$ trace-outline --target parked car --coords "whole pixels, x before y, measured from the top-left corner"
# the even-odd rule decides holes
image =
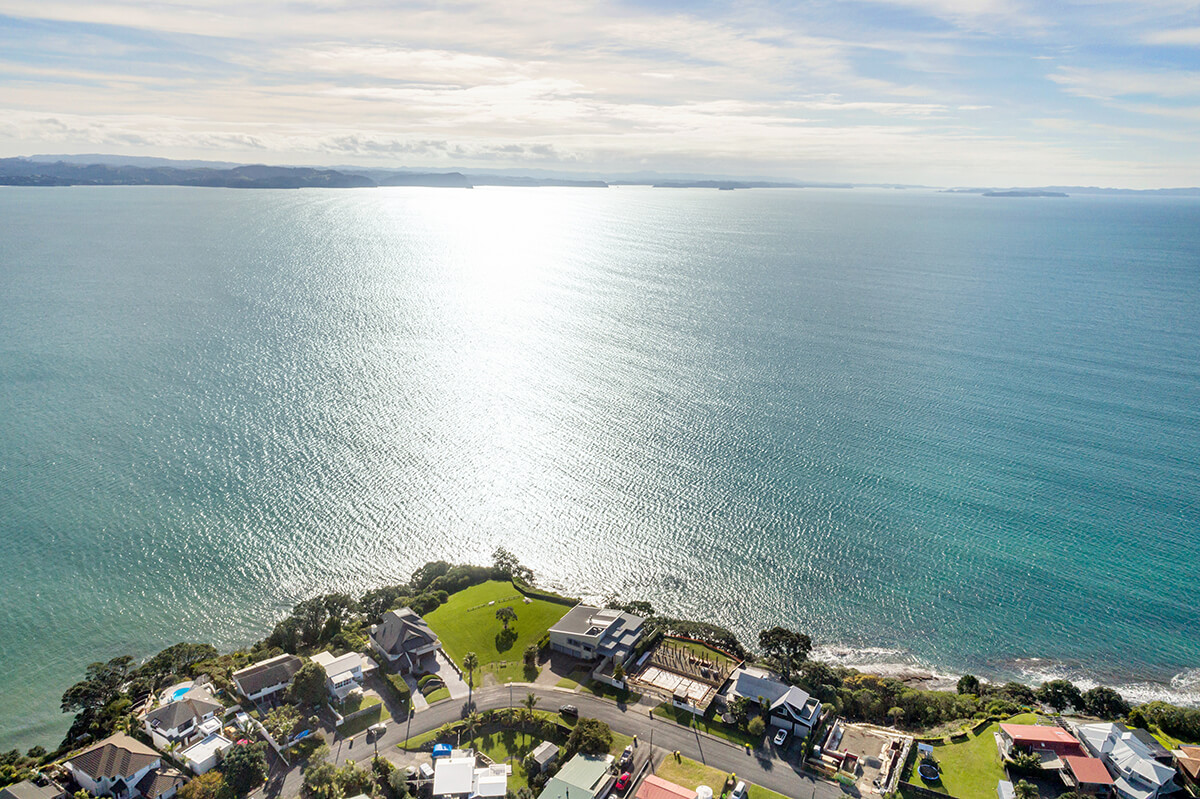
[[[788,734],[787,729],[780,729],[774,738],[774,744],[777,746],[783,746],[787,740]]]
[[[616,791],[621,794],[624,794],[628,789],[632,780],[632,774],[628,771],[624,771],[617,779],[614,786]]]
[[[559,711],[560,715],[565,716],[579,716],[579,710],[575,705],[566,705],[560,706]]]
[[[625,747],[619,760],[618,767],[624,770],[628,770],[632,767],[634,753],[632,744]]]
[[[387,731],[387,725],[384,721],[367,727],[367,736],[368,740],[375,740],[382,736]]]
[[[747,787],[745,781],[739,781],[730,795],[729,799],[746,799],[747,793]]]

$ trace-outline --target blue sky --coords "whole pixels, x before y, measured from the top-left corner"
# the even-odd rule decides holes
[[[910,0],[783,2],[469,2],[413,3],[310,0],[246,3],[233,0],[0,0],[0,156],[82,151],[275,163],[543,169],[609,173],[641,170],[959,185],[1083,184],[1140,187],[1200,185],[1200,0],[1025,2],[1018,0]]]

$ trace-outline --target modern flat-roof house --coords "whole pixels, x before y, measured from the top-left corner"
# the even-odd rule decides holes
[[[1078,725],[1076,731],[1089,753],[1103,761],[1114,781],[1116,794],[1123,799],[1155,799],[1176,790],[1175,769],[1159,761],[1157,749],[1148,746],[1131,730],[1123,725],[1110,723]]]
[[[79,785],[93,795],[111,797],[115,799],[172,799],[178,788],[188,780],[180,771],[167,767],[163,767],[160,754],[153,749],[122,733],[117,733],[70,758],[64,765]]]
[[[422,658],[437,651],[442,644],[423,619],[408,607],[397,610],[391,610],[384,614],[379,624],[372,626],[369,635],[372,647],[378,652],[392,669],[403,674],[422,670],[420,665]]]
[[[233,745],[231,741],[218,732],[213,732],[181,752],[180,756],[189,769],[196,775],[203,774],[215,767],[219,762],[224,751]]]
[[[255,701],[268,698],[290,687],[292,680],[303,664],[299,657],[289,654],[284,654],[254,664],[233,673],[232,677],[240,693],[249,699]]]
[[[1091,757],[1067,756],[1062,758],[1064,765],[1061,776],[1068,788],[1082,794],[1105,797],[1110,796],[1114,788],[1114,781],[1104,764],[1099,758]]]
[[[798,687],[790,686],[786,692],[771,704],[768,720],[771,727],[787,730],[791,733],[803,737],[807,736],[819,720],[821,713],[820,702]]]
[[[473,752],[456,752],[448,757],[442,757],[435,761],[432,791],[433,796],[449,799],[472,799],[476,797],[497,799],[506,796],[508,776],[511,772],[511,767],[501,763],[482,767],[477,766],[476,758]]]
[[[336,657],[331,653],[327,651],[312,656],[311,660],[324,668],[326,673],[326,687],[332,697],[339,701],[344,700],[351,692],[360,689],[363,677],[363,658],[358,652],[352,652]]]
[[[611,658],[614,663],[626,663],[643,632],[644,618],[618,610],[604,609],[585,605],[581,603],[570,610],[549,629],[550,646],[554,650],[584,660]]]
[[[52,781],[46,780],[46,785],[40,785],[29,780],[23,780],[0,789],[0,799],[66,799],[67,795],[63,788]]]
[[[613,778],[610,772],[612,756],[576,754],[571,760],[567,761],[557,773],[547,781],[537,799],[593,799],[608,787],[609,783]]]
[[[144,729],[156,746],[165,747],[174,744],[186,744],[197,738],[212,732],[221,726],[216,714],[223,713],[224,707],[204,688],[192,688],[176,700],[149,711],[144,720]],[[203,729],[209,721],[214,722]]]
[[[697,799],[697,792],[663,779],[650,773],[641,782],[635,795],[635,799]]]
[[[1070,756],[1086,757],[1087,753],[1079,741],[1068,732],[1060,727],[1048,725],[1034,725],[1001,723],[1000,728],[1000,738],[1003,744],[1005,754],[1009,754],[1013,750],[1035,754],[1050,753],[1059,758]]]

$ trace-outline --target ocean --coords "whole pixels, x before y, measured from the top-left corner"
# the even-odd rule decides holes
[[[1200,202],[1166,197],[991,198],[908,190],[424,189],[253,191],[168,187],[0,188],[0,749],[57,743],[68,724],[57,699],[90,662],[124,654],[145,656],[182,639],[230,647],[262,637],[289,606],[313,594],[400,581],[430,558],[485,563],[500,544],[515,552],[546,585],[584,596],[649,599],[661,612],[714,620],[755,641],[759,628],[779,623],[809,633],[829,657],[1007,679],[1058,675],[1116,685],[1131,696],[1200,701]]]

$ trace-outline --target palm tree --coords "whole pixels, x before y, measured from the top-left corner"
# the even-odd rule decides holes
[[[481,722],[480,715],[476,712],[472,711],[467,716],[465,720],[465,730],[467,734],[468,740],[473,740]]]
[[[538,701],[538,697],[533,692],[529,692],[522,702],[522,705],[525,707],[527,720],[532,723],[534,716],[534,708]]]
[[[479,668],[479,661],[477,655],[473,652],[468,652],[463,659],[463,667],[467,672],[469,687],[468,707],[473,707],[473,674],[475,670]]]
[[[505,631],[507,632],[510,623],[517,620],[517,615],[512,607],[504,606],[496,610],[495,614],[496,618],[502,622]]]

